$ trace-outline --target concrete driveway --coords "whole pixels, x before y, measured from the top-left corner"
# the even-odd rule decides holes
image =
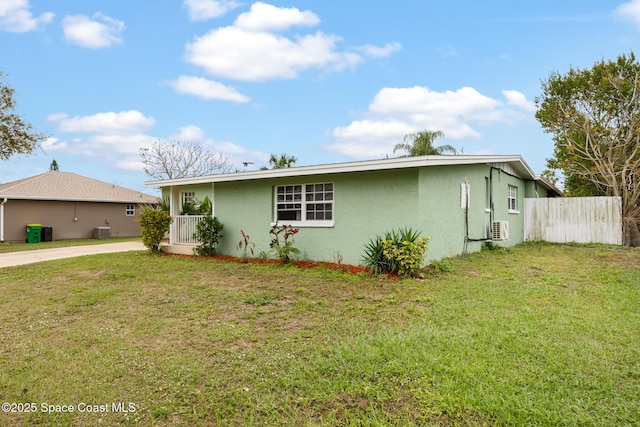
[[[146,248],[139,240],[132,242],[125,242],[78,246],[32,250],[0,254],[0,268],[28,264],[37,262],[97,254],[119,252],[145,250]]]

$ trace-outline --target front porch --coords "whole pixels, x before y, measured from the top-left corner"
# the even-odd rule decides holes
[[[195,237],[197,224],[207,216],[205,215],[174,215],[170,228],[168,241],[162,242],[160,246],[163,252],[174,254],[183,254],[192,255],[194,247],[200,243]]]

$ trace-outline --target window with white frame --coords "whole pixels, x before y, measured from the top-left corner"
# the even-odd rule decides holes
[[[307,223],[310,225],[325,225],[333,223],[333,214],[334,188],[333,183],[316,183],[312,184],[301,184],[276,186],[275,191],[275,221]]]
[[[127,204],[125,208],[125,215],[128,216],[135,216],[135,205],[133,204]]]
[[[514,213],[518,212],[517,207],[517,187],[515,186],[509,185],[508,188],[508,211],[510,212],[514,212]]]
[[[191,191],[187,192],[183,192],[182,195],[183,196],[182,199],[183,205],[184,205],[190,202],[194,199],[195,199],[195,192]]]

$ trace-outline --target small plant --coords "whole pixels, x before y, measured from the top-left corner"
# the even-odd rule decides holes
[[[160,243],[165,234],[168,230],[170,225],[173,221],[173,218],[166,211],[149,207],[142,211],[140,218],[142,241],[145,246],[150,249],[152,253],[160,253]]]
[[[392,272],[396,270],[396,263],[385,256],[383,251],[384,247],[383,242],[385,238],[391,236],[388,232],[384,237],[379,235],[371,239],[365,246],[365,253],[363,257],[362,263],[371,270],[374,274],[379,274],[385,272]]]
[[[420,233],[409,228],[402,228],[388,232],[381,236],[379,235],[372,239],[365,247],[365,254],[363,257],[363,264],[368,267],[371,271],[377,274],[384,272],[395,273],[405,276],[413,276],[417,275],[419,270],[422,266],[428,247],[428,242],[429,238],[420,237]]]
[[[481,247],[481,251],[492,251],[490,252],[504,251],[503,247],[491,241],[487,241],[483,243]]]
[[[429,238],[419,237],[414,241],[404,240],[399,243],[393,240],[387,240],[383,241],[383,253],[386,258],[397,261],[397,271],[400,276],[416,277],[423,264],[428,246],[428,242]]]
[[[450,260],[446,259],[443,259],[439,261],[434,261],[430,264],[434,272],[439,274],[452,272],[453,270],[453,265]]]
[[[254,253],[255,243],[249,241],[250,236],[242,230],[240,230],[242,237],[242,239],[238,242],[237,246],[237,250],[244,249],[242,259],[245,262],[247,262],[248,258],[247,252],[249,251],[253,257]]]
[[[281,262],[281,264],[288,264],[291,259],[291,254],[299,254],[301,251],[293,246],[294,242],[293,236],[299,232],[299,229],[294,228],[290,225],[280,225],[276,222],[272,227],[270,231],[272,238],[270,244],[270,248],[275,251]]]
[[[334,263],[339,265],[342,264],[343,260],[343,257],[339,250],[338,250],[333,253]]]
[[[201,243],[194,248],[194,254],[202,256],[210,256],[215,254],[215,248],[223,236],[221,233],[224,226],[216,217],[207,216],[200,221],[199,221],[196,227],[196,232],[193,237]]]

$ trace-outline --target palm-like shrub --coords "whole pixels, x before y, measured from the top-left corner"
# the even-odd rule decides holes
[[[421,237],[419,232],[407,227],[396,230],[389,231],[382,235],[378,235],[371,239],[365,246],[365,253],[363,257],[362,263],[374,273],[378,274],[383,272],[396,273],[402,276],[416,276],[423,265],[428,247],[428,242],[429,238]]]

